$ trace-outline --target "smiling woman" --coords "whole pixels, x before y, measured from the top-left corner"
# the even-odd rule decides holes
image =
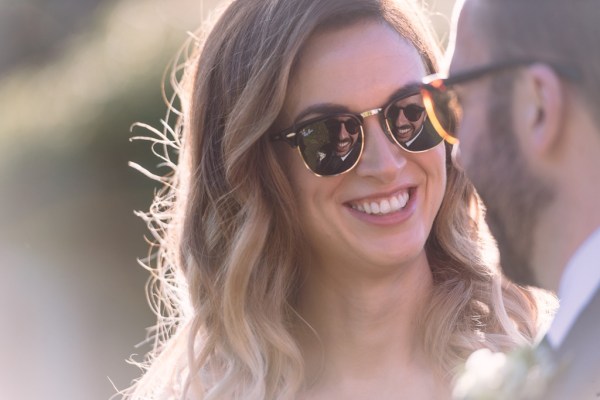
[[[188,64],[180,94],[182,110],[179,163],[147,217],[160,245],[155,273],[161,308],[172,312],[159,318],[157,342],[145,374],[126,395],[132,399],[211,399],[448,398],[454,370],[472,351],[482,347],[503,351],[534,338],[542,311],[537,296],[504,280],[498,271],[474,190],[463,174],[447,160],[451,148],[436,134],[425,113],[416,82],[436,69],[435,43],[418,7],[409,1],[375,0],[248,0],[231,2]]]
[[[390,125],[382,122],[379,114],[364,117],[364,149],[354,168],[336,176],[321,178],[310,172],[289,146],[281,145],[276,151],[291,183],[304,236],[314,262],[307,263],[310,270],[305,287],[310,287],[310,280],[334,279],[330,284],[347,286],[341,290],[357,294],[354,279],[364,280],[375,270],[380,275],[385,267],[390,275],[386,280],[394,287],[394,276],[416,274],[413,282],[421,282],[420,288],[426,291],[431,278],[424,247],[446,187],[445,148],[439,139],[430,150],[414,153],[402,148],[392,139],[405,130],[393,129],[397,135],[386,135]],[[372,109],[391,100],[392,111],[399,102],[394,94],[416,82],[427,73],[417,49],[387,24],[377,20],[365,19],[344,27],[316,32],[307,42],[291,78],[280,118],[294,124],[297,115],[308,117],[316,115],[315,104],[325,104],[350,111]],[[408,318],[417,308],[410,307],[401,314]],[[404,291],[397,287],[392,290],[399,296]],[[308,108],[313,109],[311,116],[303,111]],[[329,113],[326,118],[343,118]],[[412,101],[421,102],[417,95]],[[414,293],[416,298],[425,293]],[[397,302],[392,308],[401,307]]]

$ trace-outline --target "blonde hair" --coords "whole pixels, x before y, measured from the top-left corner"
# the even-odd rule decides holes
[[[184,113],[170,135],[158,132],[157,144],[175,147],[180,152],[177,166],[164,157],[175,173],[164,178],[165,189],[157,194],[150,212],[143,215],[159,245],[152,270],[151,299],[159,318],[155,333],[155,345],[146,362],[147,373],[124,395],[131,399],[185,398],[191,394],[204,399],[242,398],[247,399],[293,399],[303,383],[303,359],[290,327],[300,318],[293,307],[302,272],[300,266],[304,250],[291,189],[268,137],[284,103],[288,82],[304,44],[315,31],[343,26],[365,19],[379,20],[389,25],[418,49],[428,73],[435,71],[436,49],[434,39],[417,5],[409,1],[377,0],[232,0],[205,39],[192,42],[197,51],[188,57],[178,95]],[[481,347],[506,349],[533,338],[536,331],[537,306],[530,292],[503,281],[496,267],[484,256],[491,243],[481,223],[481,208],[470,182],[448,162],[448,188],[426,247],[436,287],[431,303],[423,318],[423,343],[430,356],[448,374],[472,351]]]

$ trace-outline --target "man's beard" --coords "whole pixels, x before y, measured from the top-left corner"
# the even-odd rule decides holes
[[[527,164],[525,157],[520,149],[513,127],[510,103],[512,96],[512,78],[504,76],[494,79],[490,93],[490,101],[486,116],[487,126],[481,134],[482,138],[474,152],[470,171],[470,175],[487,209],[486,220],[498,244],[502,269],[505,275],[517,284],[539,286],[539,282],[536,278],[531,258],[534,247],[534,234],[538,218],[543,209],[552,201],[553,191],[550,185],[535,176]]]

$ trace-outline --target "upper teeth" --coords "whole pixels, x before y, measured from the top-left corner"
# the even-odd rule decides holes
[[[364,201],[351,204],[352,208],[356,210],[370,214],[378,214],[382,215],[397,211],[402,208],[405,207],[409,199],[409,195],[408,190],[399,194],[377,201]]]

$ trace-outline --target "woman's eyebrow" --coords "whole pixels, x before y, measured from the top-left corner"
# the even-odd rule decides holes
[[[336,113],[351,113],[348,107],[333,103],[316,103],[318,104],[311,105],[301,111],[294,120],[294,124],[301,122],[306,117],[312,114],[321,115]],[[386,102],[388,102],[397,97],[413,95],[419,93],[419,82],[415,82],[403,86],[393,92],[388,98]]]
[[[350,112],[348,107],[333,103],[318,103],[309,106],[301,111],[294,120],[294,124],[301,122],[304,118],[312,114],[322,115],[336,113],[345,113]]]
[[[327,114],[344,112],[349,113],[351,112],[348,107],[333,103],[318,103],[309,106],[301,111],[294,119],[295,124],[302,121],[306,117],[312,114],[322,115]],[[387,101],[390,101],[398,97],[413,95],[418,94],[420,83],[414,82],[407,85],[403,86],[396,90],[388,97]],[[380,107],[384,107],[383,103]]]
[[[420,93],[420,83],[418,82],[414,82],[403,86],[398,89],[391,94],[388,98],[387,102],[388,102],[396,98],[401,97],[415,95]]]

